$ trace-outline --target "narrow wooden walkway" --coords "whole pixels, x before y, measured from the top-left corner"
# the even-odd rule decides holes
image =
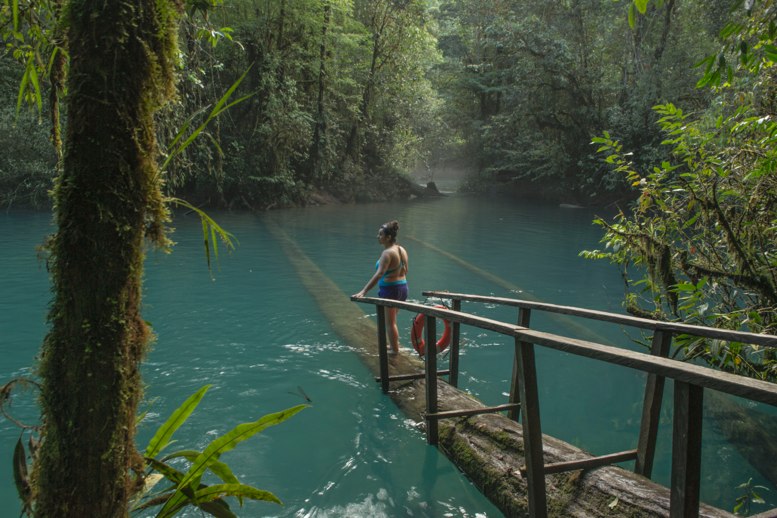
[[[425,388],[425,407],[423,411],[428,443],[438,445],[440,420],[506,411],[510,419],[521,420],[524,463],[520,471],[527,481],[528,515],[539,518],[555,514],[548,511],[546,476],[578,470],[586,470],[628,461],[635,461],[634,473],[646,479],[651,478],[657,439],[658,425],[665,380],[674,382],[674,411],[672,441],[672,465],[669,510],[669,517],[684,518],[700,516],[702,405],[705,390],[710,389],[777,407],[777,384],[755,380],[668,358],[673,338],[679,334],[759,345],[765,347],[777,347],[777,337],[656,321],[616,314],[524,300],[434,291],[429,291],[425,296],[451,300],[452,309],[374,298],[351,299],[358,302],[376,305],[378,321],[377,330],[380,374],[378,378],[385,393],[393,382],[423,377]],[[545,347],[642,371],[647,374],[640,431],[633,449],[601,456],[550,463],[545,463],[540,411],[534,346]],[[438,407],[438,376],[448,376],[449,385],[457,386],[459,362],[459,337],[461,324],[495,332],[514,338],[513,374],[507,404],[441,411]],[[429,316],[426,326],[426,344],[436,343],[436,318],[444,319],[452,325],[450,369],[438,372],[435,347],[427,347],[424,373],[391,376],[386,348],[385,307],[394,307]],[[532,310],[585,318],[651,331],[653,335],[651,353],[647,354],[529,329]],[[518,309],[517,324],[506,323],[461,312],[462,301],[512,306]]]

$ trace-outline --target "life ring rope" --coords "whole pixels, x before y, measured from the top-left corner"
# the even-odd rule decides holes
[[[415,316],[411,330],[411,343],[418,354],[423,357],[425,353],[425,340],[423,336],[426,319],[426,315],[420,313]],[[443,351],[449,346],[451,339],[451,326],[449,321],[443,319],[444,325],[444,331],[442,335],[436,343],[436,349],[438,354]],[[444,309],[450,309],[441,305],[433,306]]]

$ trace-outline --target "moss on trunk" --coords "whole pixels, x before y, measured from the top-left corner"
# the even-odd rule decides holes
[[[34,480],[36,516],[126,516],[127,502],[132,490],[132,470],[143,466],[134,444],[136,412],[141,390],[139,367],[151,334],[140,314],[145,237],[164,242],[163,224],[166,217],[160,187],[153,113],[173,93],[172,63],[176,55],[176,21],[180,6],[171,1],[147,0],[108,2],[89,0],[72,0],[65,9],[71,63],[68,79],[68,116],[62,172],[55,187],[54,197],[57,231],[50,242],[50,261],[54,298],[49,315],[50,331],[44,342],[39,367],[43,385],[41,397],[43,416],[42,442],[35,468]]]

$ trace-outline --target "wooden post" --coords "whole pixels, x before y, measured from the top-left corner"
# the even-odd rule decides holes
[[[644,394],[640,432],[637,449],[638,455],[634,469],[636,473],[651,479],[661,410],[665,383],[665,377],[652,374],[648,374]],[[656,330],[653,336],[651,354],[660,357],[667,357],[669,352],[672,339],[672,331]]]
[[[703,388],[685,382],[675,381],[674,386],[674,405],[671,482],[670,518],[693,518],[699,516],[702,422]]]
[[[520,353],[520,346],[518,342],[516,342],[509,398],[509,403],[520,404],[521,400],[520,398],[518,378],[518,357]],[[517,325],[528,328],[531,314],[531,310],[527,308],[519,308]],[[507,417],[518,422],[520,416],[520,407],[517,407],[507,412]]]
[[[533,518],[546,518],[547,514],[542,436],[534,348],[534,344],[522,342],[516,337],[517,365],[520,399],[523,405],[522,420],[528,491],[529,515]]]
[[[437,392],[437,370],[436,323],[436,319],[428,314],[426,317],[425,358],[426,407],[426,414],[433,414],[438,411]],[[438,445],[438,421],[436,417],[428,418],[427,416],[426,421],[427,443],[433,445]]]
[[[386,321],[385,315],[386,309],[384,306],[376,305],[377,313],[378,353],[379,351],[379,366],[382,392],[385,394],[389,392],[388,354],[387,348]]]
[[[458,387],[459,361],[460,339],[460,322],[453,322],[452,326],[451,349],[449,364],[449,369],[450,373],[448,379],[449,384],[454,387]],[[452,309],[455,311],[461,311],[461,300],[455,298],[452,302]]]

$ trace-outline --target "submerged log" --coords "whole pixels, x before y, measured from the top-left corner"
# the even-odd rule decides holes
[[[439,447],[480,490],[497,507],[507,516],[528,516],[527,481],[521,474],[524,464],[522,425],[500,414],[484,414],[475,416],[439,420]],[[548,515],[556,517],[661,517],[669,515],[670,503],[669,489],[616,465],[585,471],[580,470],[546,476]],[[281,228],[268,219],[267,226],[282,247],[302,282],[332,325],[335,332],[354,349],[374,375],[379,375],[376,324],[334,284]],[[410,419],[424,427],[425,385],[423,380],[408,382],[391,382],[389,396]],[[591,457],[586,451],[544,434],[543,439],[543,459],[547,464]],[[440,411],[485,407],[476,399],[439,379],[438,398]],[[415,354],[404,351],[389,360],[391,375],[423,373],[423,363]],[[730,513],[701,504],[699,517],[732,517]]]
[[[521,473],[524,463],[522,425],[500,414],[483,414],[473,417],[439,420],[439,447],[506,516],[528,516],[527,482]],[[669,489],[615,465],[592,470],[580,470],[546,476],[546,490],[549,516],[568,517],[652,517],[669,516]],[[423,412],[425,383],[421,380],[396,386],[391,392],[391,397],[407,415],[420,420]],[[586,451],[544,434],[543,439],[543,456],[545,465],[591,457]],[[481,402],[440,380],[438,387],[440,411],[485,407]],[[733,516],[729,513],[701,504],[700,516],[711,517]]]
[[[736,447],[738,452],[772,484],[777,485],[777,425],[777,416],[761,412],[753,408],[747,408],[738,403],[733,397],[714,391],[709,391],[705,396],[704,410],[706,415],[720,434]]]

